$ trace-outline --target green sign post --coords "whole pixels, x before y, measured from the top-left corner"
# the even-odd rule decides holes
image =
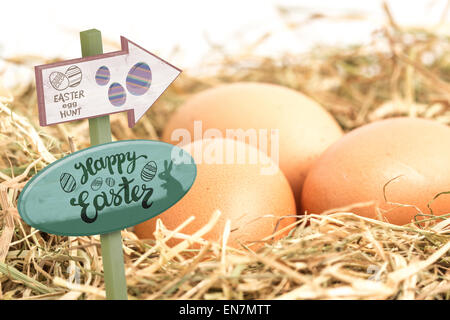
[[[24,188],[19,198],[18,209],[21,216],[28,224],[40,230],[54,234],[74,236],[100,234],[106,292],[107,299],[127,299],[127,292],[121,234],[120,230],[145,221],[167,210],[187,193],[196,178],[196,167],[192,157],[180,148],[159,141],[135,140],[112,142],[109,113],[127,111],[130,128],[178,75],[180,71],[168,63],[128,40],[122,37],[122,50],[104,55],[100,30],[91,29],[80,33],[82,58],[36,67],[36,83],[41,126],[85,118],[89,118],[91,147],[74,153],[49,165],[31,179]],[[123,69],[130,71],[120,77],[110,73]],[[127,89],[118,82],[112,82],[112,79],[122,79]],[[159,83],[152,89],[152,83],[155,79]]]
[[[105,235],[143,222],[165,211],[182,198],[192,185],[196,176],[196,167],[191,156],[181,148],[160,141],[144,140],[123,140],[89,147],[71,154],[49,165],[33,177],[26,185],[20,194],[18,208],[23,220],[40,230],[58,235],[79,236],[98,234]]]
[[[121,235],[120,231],[115,231],[101,235],[101,244],[103,265],[107,299],[127,299],[127,293]],[[109,115],[89,119],[89,129],[91,145],[96,145],[112,141]],[[83,57],[98,55],[103,53],[102,38],[99,30],[88,30],[80,33],[81,48]]]

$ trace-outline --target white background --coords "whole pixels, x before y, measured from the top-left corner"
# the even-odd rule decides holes
[[[317,44],[342,45],[369,42],[371,32],[386,23],[380,0],[225,0],[211,0],[107,1],[84,0],[70,1],[53,0],[23,1],[3,1],[0,23],[0,57],[9,57],[18,54],[35,54],[47,57],[80,58],[79,31],[96,28],[102,31],[106,51],[115,51],[114,43],[119,44],[119,36],[123,35],[172,63],[186,72],[195,72],[208,56],[211,42],[224,47],[227,52],[234,53],[253,42],[268,31],[272,35],[257,50],[258,54],[274,56],[283,52],[295,53],[304,51]],[[438,24],[448,0],[389,0],[389,4],[397,22],[403,25],[419,25],[432,26]],[[289,28],[279,11],[280,7],[288,9],[291,21],[305,21],[296,31]],[[0,61],[0,69],[5,83],[13,82],[16,73],[4,69],[11,68]],[[306,20],[312,14],[325,14],[327,19]],[[440,30],[447,33],[448,25]],[[350,15],[352,19],[344,18]]]

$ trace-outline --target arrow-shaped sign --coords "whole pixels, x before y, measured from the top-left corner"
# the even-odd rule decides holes
[[[114,52],[83,58],[64,61],[35,67],[38,104],[40,125],[45,126],[65,122],[94,117],[120,112],[127,111],[129,127],[133,127],[146,111],[178,76],[181,70],[144,49],[128,39],[121,37],[121,46],[122,50]]]

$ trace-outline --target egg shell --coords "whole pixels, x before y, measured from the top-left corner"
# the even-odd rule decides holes
[[[180,231],[186,234],[193,234],[208,223],[213,213],[217,210],[222,211],[219,220],[211,231],[202,238],[213,241],[220,241],[228,218],[231,222],[231,230],[228,246],[240,247],[238,241],[244,242],[259,240],[272,234],[275,229],[279,230],[295,222],[296,208],[294,197],[288,181],[276,165],[264,154],[255,148],[244,143],[226,139],[206,139],[197,141],[182,148],[190,152],[197,164],[197,177],[191,189],[178,203],[156,218],[135,226],[134,231],[139,238],[154,238],[153,234],[156,228],[156,222],[159,218],[169,230],[173,230],[192,215],[196,219]],[[225,163],[219,163],[208,160],[207,155],[214,147],[224,151],[223,158],[232,150],[245,150],[245,160],[240,162],[236,160]],[[269,174],[261,174],[261,169],[270,167],[275,169]],[[248,159],[255,155],[260,157],[260,161],[252,162]],[[172,246],[180,241],[174,239],[167,242]],[[292,215],[291,217],[279,218]]]
[[[69,193],[75,190],[76,186],[76,182],[74,177],[71,174],[67,173],[62,173],[60,177],[60,184],[62,189],[67,193]]]
[[[97,191],[98,190],[102,187],[103,181],[104,180],[100,177],[98,177],[94,179],[91,184],[91,188],[93,191]]]
[[[203,131],[213,128],[219,129],[225,138],[227,129],[256,129],[258,136],[256,146],[269,155],[274,161],[278,163],[291,185],[298,205],[300,205],[301,189],[308,170],[317,157],[331,144],[342,136],[342,130],[332,116],[316,102],[297,91],[277,85],[258,83],[242,83],[224,85],[198,93],[181,106],[172,116],[164,130],[162,140],[169,143],[178,144],[171,137],[173,131],[178,128],[184,128],[189,130],[192,139],[199,139],[194,133],[194,121],[201,120]],[[279,130],[278,148],[271,142],[271,129]],[[260,139],[261,130],[267,130],[265,134],[267,145]],[[252,144],[248,138],[245,142]]]
[[[303,210],[309,213],[321,213],[326,210],[348,206],[357,203],[373,201],[381,208],[382,218],[393,224],[403,225],[410,222],[418,212],[413,206],[417,206],[425,215],[430,213],[427,205],[438,193],[450,190],[450,172],[447,168],[450,163],[450,128],[435,121],[410,118],[395,118],[372,123],[354,130],[327,149],[311,169],[304,184],[302,198]],[[450,212],[450,196],[442,195],[431,203],[431,207],[436,216]],[[354,208],[349,211],[373,219],[378,217],[374,206]],[[404,204],[408,206],[391,205],[389,202]],[[383,199],[385,195],[388,202]]]

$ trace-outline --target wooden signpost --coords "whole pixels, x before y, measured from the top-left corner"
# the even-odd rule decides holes
[[[180,148],[159,141],[135,140],[112,142],[109,114],[127,110],[129,126],[133,127],[146,111],[179,74],[180,70],[123,37],[121,38],[122,50],[115,52],[103,54],[101,35],[100,31],[92,29],[80,33],[82,53],[83,58],[71,60],[35,67],[40,125],[45,126],[63,122],[89,118],[91,147],[74,153],[49,165],[31,179],[21,193],[18,203],[18,210],[25,222],[38,229],[52,234],[74,236],[100,234],[106,292],[107,299],[127,299],[127,292],[120,230],[147,220],[167,210],[185,195],[195,181],[196,167],[193,158]]]
[[[97,117],[114,113],[127,111],[129,127],[133,127],[146,111],[176,78],[182,71],[154,55],[128,39],[121,37],[121,44],[122,50],[114,52],[103,54],[100,31],[94,30],[89,30],[81,33],[82,58],[69,60],[35,67],[38,104],[40,125],[44,126],[81,119]]]

